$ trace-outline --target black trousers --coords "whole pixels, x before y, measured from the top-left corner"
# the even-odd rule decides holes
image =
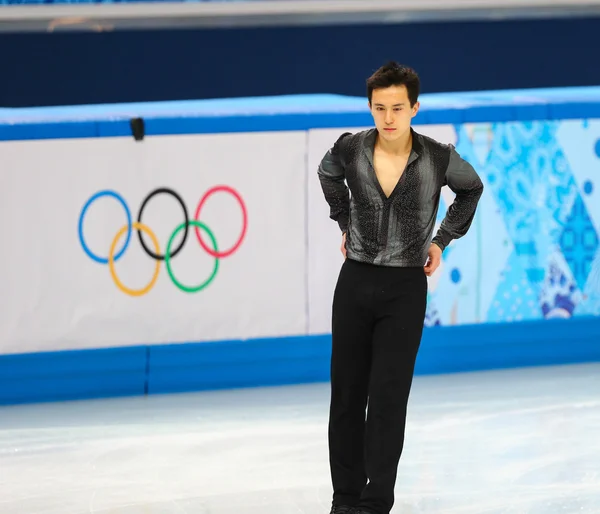
[[[408,398],[412,383],[415,362],[422,335],[427,301],[427,278],[422,267],[404,268],[371,265],[347,259],[342,266],[334,294],[332,322],[331,397],[328,435],[330,464],[333,489],[333,504],[355,506],[375,514],[389,514],[394,502],[394,490],[399,462],[403,447]]]

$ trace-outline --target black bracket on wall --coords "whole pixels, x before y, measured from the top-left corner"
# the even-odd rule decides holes
[[[137,141],[143,141],[145,134],[145,127],[144,118],[132,118],[130,121],[130,125],[133,137]]]

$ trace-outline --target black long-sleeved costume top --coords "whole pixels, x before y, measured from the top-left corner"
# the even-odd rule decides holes
[[[473,167],[458,154],[453,146],[440,143],[411,129],[412,133],[412,149],[405,170],[389,198],[383,192],[374,170],[373,155],[377,132],[375,128],[353,134],[344,132],[324,156],[318,168],[318,175],[325,198],[330,207],[330,216],[346,234],[346,256],[351,259],[380,265],[395,266],[422,266],[426,263],[429,246],[434,241],[443,251],[451,241],[465,235],[473,220],[478,203],[483,191],[483,184]],[[439,206],[441,189],[446,184],[456,195],[436,235],[432,238]]]

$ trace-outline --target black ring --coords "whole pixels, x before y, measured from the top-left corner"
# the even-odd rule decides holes
[[[148,195],[141,204],[137,220],[138,223],[141,223],[142,212],[149,200],[154,196],[161,193],[169,194],[177,200],[181,206],[184,213],[185,221],[185,227],[182,241],[176,249],[172,251],[170,258],[174,257],[178,254],[185,244],[187,238],[189,226],[189,219],[187,210],[183,200],[174,190],[167,188],[158,188],[148,194]],[[138,233],[139,240],[146,253],[151,257],[158,260],[165,260],[165,255],[156,254],[145,245],[141,229]]]

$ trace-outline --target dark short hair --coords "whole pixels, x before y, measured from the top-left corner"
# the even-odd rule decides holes
[[[391,60],[374,72],[366,81],[367,87],[367,95],[369,103],[372,101],[372,94],[374,90],[384,88],[403,85],[407,88],[410,103],[413,107],[418,99],[420,91],[420,80],[416,71],[409,67],[401,65]]]

